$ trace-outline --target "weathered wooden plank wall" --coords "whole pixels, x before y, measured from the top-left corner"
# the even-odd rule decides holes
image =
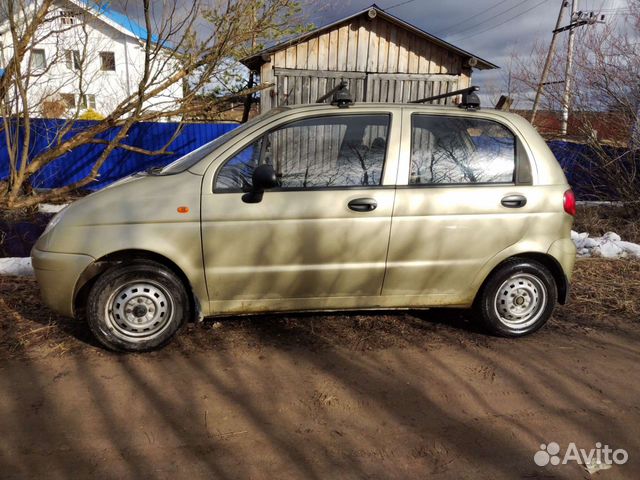
[[[318,35],[289,46],[270,55],[270,61],[264,64],[261,71],[262,81],[277,84],[271,90],[261,94],[263,111],[279,105],[311,103],[334,85],[336,81],[343,79],[347,81],[356,101],[404,102],[469,86],[470,70],[464,67],[465,58],[404,28],[379,17],[371,19],[366,16],[361,16]]]

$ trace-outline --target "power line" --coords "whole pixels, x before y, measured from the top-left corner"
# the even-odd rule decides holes
[[[531,11],[545,3],[550,0],[543,0],[530,8],[497,24],[485,29],[457,39],[456,42],[458,42],[478,35],[489,31],[494,29],[523,15]]]
[[[414,2],[415,0],[407,0],[390,6],[382,10],[387,11],[389,11],[388,10]]]
[[[471,20],[482,16],[496,7],[508,1],[509,0],[502,0],[497,3],[493,5],[477,15],[470,16],[463,20],[450,25],[434,33],[438,34],[457,26],[465,23]]]
[[[459,35],[465,33],[466,31],[473,30],[493,20],[498,17],[500,17],[505,14],[517,8],[522,5],[530,2],[530,0],[523,0],[509,8],[496,14],[489,18],[467,28],[465,31],[451,34],[449,35]]]

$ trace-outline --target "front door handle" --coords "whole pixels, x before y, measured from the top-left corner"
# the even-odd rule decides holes
[[[348,205],[349,209],[359,212],[367,212],[375,210],[377,207],[377,203],[375,199],[371,198],[358,198],[360,199],[355,199],[349,202]]]
[[[517,195],[509,195],[502,198],[501,203],[504,207],[511,208],[520,208],[526,205],[527,201],[526,196],[515,194]]]

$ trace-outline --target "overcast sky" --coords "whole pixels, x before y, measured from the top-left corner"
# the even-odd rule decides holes
[[[481,86],[490,84],[501,85],[505,69],[508,65],[512,52],[527,57],[537,39],[548,45],[558,15],[561,0],[417,0],[410,1],[394,0],[378,0],[376,4],[390,13],[469,52],[500,66],[503,70],[477,71],[473,73],[473,83]],[[332,0],[314,3],[324,3],[325,7],[318,13],[312,13],[313,9],[308,9],[311,22],[318,26],[333,22],[372,5],[372,0]],[[628,5],[626,0],[579,0],[578,10],[602,12],[607,15],[607,21],[619,21],[623,16]]]

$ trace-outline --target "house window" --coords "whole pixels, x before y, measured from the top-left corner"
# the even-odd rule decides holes
[[[31,54],[30,65],[32,70],[38,70],[46,68],[46,60],[45,53],[44,49],[32,49]]]
[[[66,11],[64,10],[60,12],[60,21],[63,26],[67,26],[76,24],[77,22],[77,13],[76,13],[72,11]]]
[[[115,71],[115,57],[114,52],[100,52],[101,68],[102,71]]]
[[[96,105],[95,95],[91,94],[85,94],[80,97],[80,104],[81,108],[88,109],[94,109],[95,111]]]
[[[82,69],[81,68],[80,54],[78,50],[65,50],[65,59],[66,65],[68,69],[78,70]]]
[[[74,94],[63,93],[61,96],[62,100],[65,104],[68,109],[75,108],[76,106],[76,98]]]

